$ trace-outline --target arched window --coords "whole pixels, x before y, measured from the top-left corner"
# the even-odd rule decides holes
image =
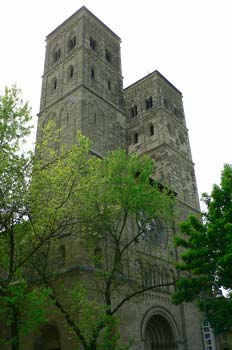
[[[59,247],[57,253],[57,263],[59,268],[61,268],[65,266],[65,247],[66,246],[62,245],[60,246]]]
[[[73,37],[69,38],[68,43],[68,51],[72,50],[76,45],[76,36],[71,36]]]
[[[57,89],[57,79],[55,76],[52,80],[52,89],[55,90]]]
[[[105,51],[105,57],[108,62],[111,63],[112,59],[111,53],[107,48]]]
[[[132,118],[136,116],[137,116],[138,112],[137,105],[135,105],[131,107],[130,110],[130,115]]]
[[[58,61],[59,60],[61,56],[61,52],[60,48],[58,48],[54,50],[52,54],[53,60],[54,63]]]
[[[96,39],[95,41],[93,38],[94,37],[90,37],[89,41],[90,45],[91,48],[96,51],[97,47]]]
[[[95,71],[93,67],[91,67],[90,76],[91,76],[91,80],[95,80]]]
[[[146,101],[146,108],[147,110],[152,108],[153,106],[153,100],[151,96],[147,98]]]
[[[71,64],[68,69],[68,78],[71,79],[73,78],[74,74],[74,68]]]
[[[152,124],[150,124],[149,129],[149,135],[152,136],[154,135],[154,125]]]
[[[139,136],[137,132],[135,132],[134,135],[134,144],[137,144],[139,139]]]
[[[62,49],[58,48],[53,51],[53,56],[52,54],[53,58],[53,62],[55,63],[56,62],[60,59],[61,55],[61,50]]]

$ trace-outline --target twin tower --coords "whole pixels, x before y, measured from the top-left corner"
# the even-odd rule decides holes
[[[158,182],[168,187],[175,192],[179,208],[179,219],[184,220],[187,215],[199,213],[199,203],[196,182],[184,112],[181,92],[162,75],[158,71],[154,71],[130,86],[124,89],[121,66],[120,38],[86,8],[82,7],[46,37],[46,53],[42,87],[40,111],[38,118],[38,136],[48,120],[53,120],[58,128],[62,130],[61,143],[69,145],[75,143],[77,131],[80,131],[92,141],[92,153],[99,157],[104,157],[108,151],[119,148],[126,149],[129,153],[136,152],[140,155],[147,155],[154,159],[155,164],[154,177]],[[175,346],[168,345],[161,349],[175,349],[198,350],[202,348],[200,337],[200,319],[195,309],[191,306],[181,306],[177,307],[170,304],[167,297],[158,296],[151,300],[144,299],[141,314],[138,318],[136,327],[129,332],[142,343],[140,348],[138,344],[136,349],[144,348],[150,350],[155,342],[154,329],[158,329],[158,333],[163,334],[164,344],[167,325],[172,323],[176,325],[177,332]],[[151,315],[144,327],[144,335],[140,324],[150,310],[160,310]],[[61,144],[56,143],[58,153]],[[134,308],[132,304],[131,311],[133,317]]]
[[[120,38],[88,10],[83,7],[47,36],[47,42],[38,127],[38,132],[47,121],[53,119],[59,128],[63,131],[62,142],[69,144],[74,143],[78,129],[90,138],[93,144],[93,152],[101,157],[105,156],[108,151],[119,148],[125,148],[130,152],[135,152],[148,155],[155,160],[156,168],[155,176],[158,181],[168,186],[177,193],[179,199],[195,209],[199,209],[196,183],[184,113],[181,92],[156,70],[123,90],[123,81],[121,67]]]

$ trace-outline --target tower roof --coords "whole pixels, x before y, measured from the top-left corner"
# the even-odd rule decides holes
[[[140,79],[130,85],[123,90],[125,91],[130,88],[137,84],[142,83],[140,82],[147,80],[145,79],[149,79],[152,76],[157,75],[163,80],[171,87],[177,91],[181,96],[183,94],[167,79],[157,70],[156,70],[152,72]]]
[[[69,21],[78,14],[84,12],[91,16],[92,17],[99,22],[99,23],[119,40],[121,41],[120,37],[118,36],[107,26],[97,17],[89,10],[84,6],[81,7],[81,8],[74,13],[51,32],[48,34],[46,38],[48,38],[52,35],[61,27]]]

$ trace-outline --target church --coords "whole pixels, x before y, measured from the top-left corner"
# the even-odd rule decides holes
[[[53,120],[59,128],[63,128],[62,141],[71,146],[75,141],[77,131],[80,131],[92,141],[92,153],[101,159],[110,151],[116,149],[126,149],[128,153],[135,152],[140,155],[147,155],[157,164],[154,176],[159,183],[167,185],[176,195],[180,222],[190,214],[198,214],[200,210],[196,181],[182,99],[182,93],[158,71],[154,71],[124,89],[121,66],[120,38],[107,26],[85,7],[82,7],[47,36],[45,61],[42,84],[40,111],[38,115],[38,135],[48,120]],[[213,340],[204,345],[201,324],[201,317],[195,305],[189,303],[177,306],[171,303],[171,289],[156,290],[145,293],[137,300],[128,302],[119,314],[123,322],[120,329],[123,338],[133,338],[132,350],[214,350]],[[70,337],[67,330],[57,318],[40,330],[41,334],[31,338],[28,349],[41,350],[69,350],[76,349],[76,344]],[[166,274],[176,274],[173,266]],[[176,250],[173,254],[178,258]]]

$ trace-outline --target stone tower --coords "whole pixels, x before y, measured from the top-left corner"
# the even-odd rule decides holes
[[[164,186],[172,190],[176,195],[178,209],[179,221],[184,221],[189,214],[197,215],[200,209],[195,176],[184,112],[181,92],[162,75],[157,70],[144,77],[124,90],[126,107],[127,127],[128,151],[137,153],[143,155],[147,155],[153,159],[155,164],[154,173],[154,179]],[[142,313],[146,315],[141,327],[141,339],[144,343],[144,349],[147,350],[153,349],[151,344],[158,344],[156,330],[160,332],[161,336],[165,338],[162,328],[168,328],[171,323],[171,319],[165,324],[170,315],[164,311],[168,309],[178,324],[178,328],[181,333],[179,344],[175,349],[202,349],[202,345],[200,331],[200,318],[198,313],[193,304],[180,305],[177,309],[170,302],[170,297],[165,293],[155,293],[149,296],[144,295],[144,307],[146,298],[150,297],[155,299],[148,308],[147,315],[144,308],[139,317],[143,318]],[[169,232],[169,236],[172,237],[178,229],[178,225]],[[165,266],[164,261],[168,261],[168,257],[164,251],[163,262],[158,264]],[[164,349],[172,349],[166,338]],[[174,252],[175,258],[178,261],[178,253]],[[165,235],[162,233],[164,240]]]
[[[63,144],[70,145],[75,142],[77,130],[81,131],[92,140],[92,153],[103,158],[112,149],[123,148],[141,155],[147,154],[155,161],[154,177],[159,183],[175,192],[179,208],[180,220],[184,220],[189,213],[199,213],[199,204],[194,170],[185,119],[181,93],[164,77],[157,70],[123,90],[121,67],[120,38],[87,9],[84,6],[46,37],[46,53],[41,98],[40,112],[38,116],[38,136],[48,120],[53,120],[60,132],[60,144],[56,145],[58,151]],[[126,304],[121,315],[123,322],[122,337],[135,339],[133,350],[173,349],[180,350],[202,350],[200,330],[200,316],[193,304],[174,306],[171,302],[171,290],[165,289],[144,293],[141,297]],[[159,273],[162,278],[175,274],[174,268],[167,264],[165,254],[160,262],[161,269]],[[55,346],[58,350],[71,350],[73,345],[68,342],[65,332],[59,336],[65,338],[63,347]],[[53,329],[54,339],[58,337],[58,329]],[[179,255],[175,251],[173,254],[177,260]],[[175,233],[173,228],[171,235]]]
[[[157,71],[155,71],[125,89],[125,93],[127,124],[128,146],[129,152],[135,152],[148,155],[155,161],[155,179],[175,192],[178,200],[184,206],[186,206],[186,212],[192,211],[197,212],[200,210],[194,168],[192,160],[187,128],[186,125],[181,92]]]
[[[77,130],[80,130],[92,140],[94,153],[104,156],[110,150],[117,148],[125,148],[126,144],[125,131],[125,117],[123,99],[120,46],[120,38],[114,33],[84,7],[83,7],[46,37],[46,53],[42,87],[40,111],[39,115],[38,132],[47,121],[53,119],[62,134],[61,138],[63,143],[70,144],[75,142]]]

